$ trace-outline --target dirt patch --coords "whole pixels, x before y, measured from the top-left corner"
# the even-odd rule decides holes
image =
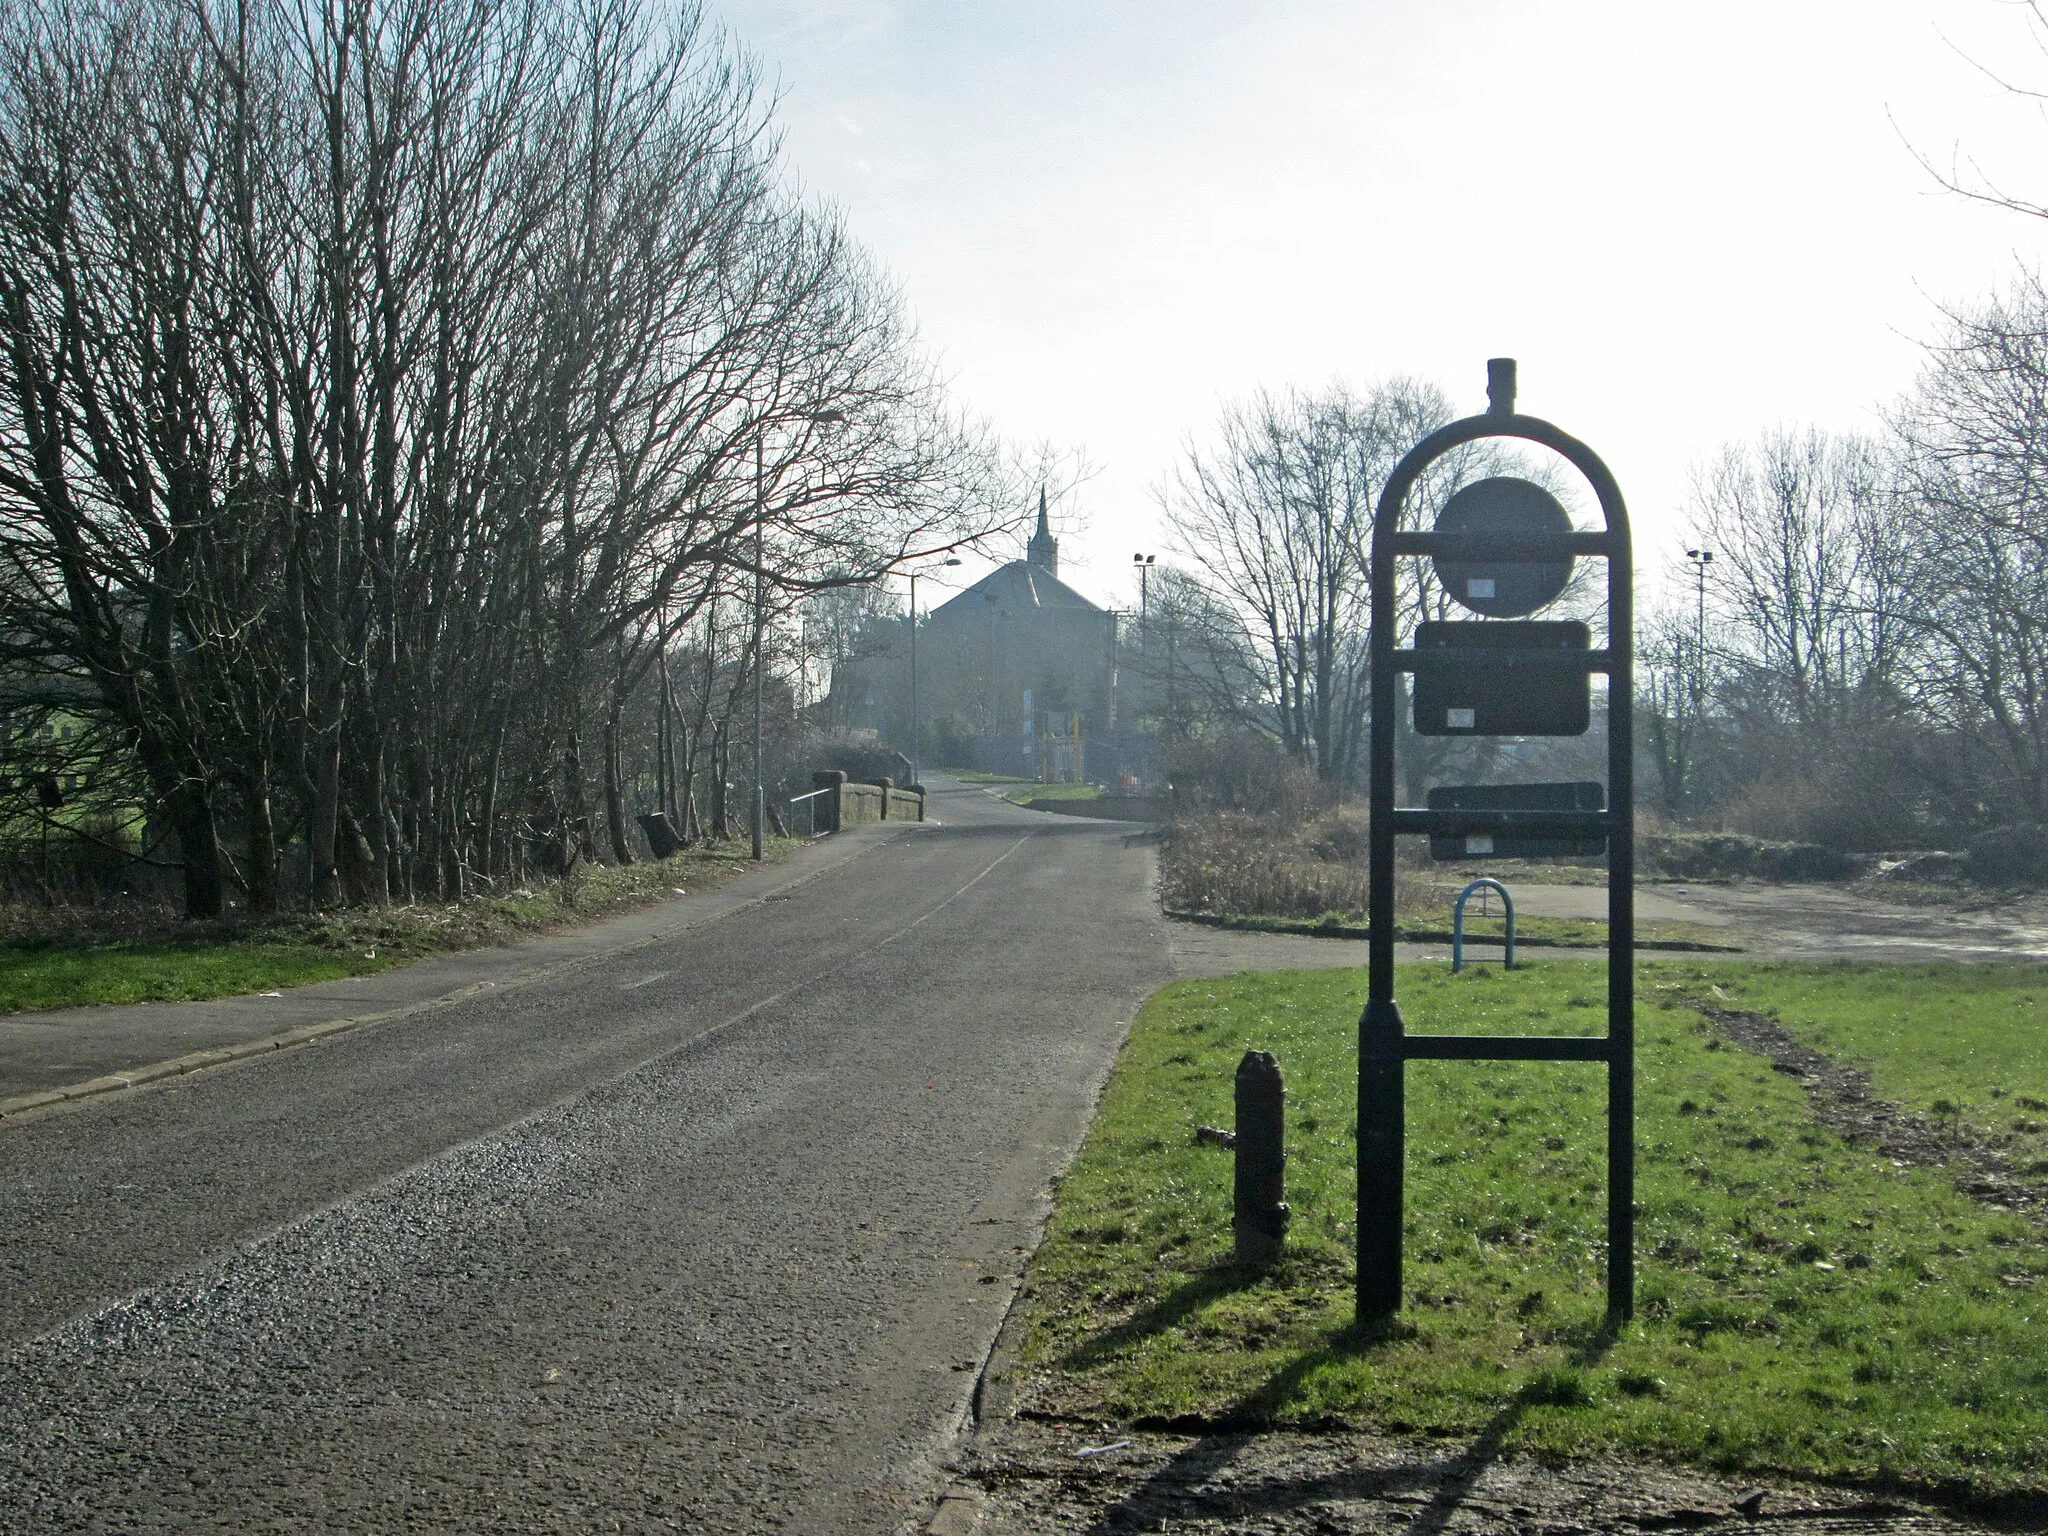
[[[1854,886],[1775,885],[1748,881],[1658,888],[1745,931],[1750,949],[1760,958],[1843,958],[1910,962],[2048,960],[2048,915],[2035,900],[1960,901],[1952,890],[1945,901],[1906,902],[1900,893],[1869,882]]]
[[[1923,1505],[1854,1490],[1780,1480],[1740,1482],[1670,1467],[1605,1457],[1559,1464],[1499,1455],[1499,1424],[1467,1443],[1349,1434],[1178,1435],[1106,1429],[1099,1425],[1037,1418],[1025,1412],[979,1440],[962,1472],[980,1495],[984,1536],[1050,1536],[1054,1533],[1203,1532],[1296,1536],[1300,1533],[1473,1531],[1544,1533],[1788,1528],[1815,1533],[1977,1532],[1992,1529]]]
[[[1757,1013],[1693,1004],[1728,1040],[1769,1059],[1775,1070],[1799,1078],[1817,1120],[1852,1143],[1869,1147],[1902,1166],[1952,1168],[1958,1192],[1991,1206],[2038,1215],[2048,1210],[2048,1180],[2017,1174],[2001,1150],[1955,1121],[1930,1119],[1870,1094],[1867,1074],[1822,1055],[1795,1039],[1777,1023]]]

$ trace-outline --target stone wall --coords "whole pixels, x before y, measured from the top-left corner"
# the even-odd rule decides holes
[[[814,787],[828,791],[826,806],[817,819],[820,828],[834,831],[866,822],[925,819],[925,796],[921,790],[897,787],[886,777],[873,784],[851,781],[843,771],[834,770],[813,775]]]

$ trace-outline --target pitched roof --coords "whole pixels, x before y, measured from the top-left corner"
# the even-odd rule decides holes
[[[999,608],[1015,614],[1031,610],[1061,610],[1101,614],[1103,610],[1043,568],[1024,560],[1015,560],[997,569],[926,615],[928,619],[979,620],[991,601]]]

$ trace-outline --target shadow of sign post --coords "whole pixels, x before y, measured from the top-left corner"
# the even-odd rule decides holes
[[[1389,1318],[1402,1304],[1406,1063],[1412,1059],[1605,1062],[1608,1076],[1607,1302],[1610,1319],[1633,1311],[1634,1136],[1632,677],[1631,547],[1626,509],[1616,480],[1596,453],[1549,422],[1515,413],[1515,361],[1495,358],[1488,363],[1489,410],[1438,429],[1408,452],[1390,477],[1376,507],[1371,554],[1369,997],[1360,1022],[1357,1308],[1361,1321]],[[1439,859],[1489,853],[1539,858],[1606,853],[1608,870],[1608,1031],[1604,1037],[1503,1037],[1407,1033],[1394,992],[1394,841],[1401,835],[1426,835]],[[1590,726],[1590,683],[1595,673],[1608,677],[1607,781],[1603,798],[1599,784],[1451,786],[1431,791],[1426,807],[1395,806],[1398,678],[1404,671],[1414,677],[1414,730],[1425,736],[1546,736],[1583,734]],[[1595,491],[1605,527],[1577,532],[1556,498],[1532,482],[1500,475],[1460,488],[1427,533],[1402,527],[1409,493],[1428,465],[1464,444],[1487,438],[1516,438],[1548,448],[1571,464]],[[1396,647],[1398,561],[1428,557],[1448,593],[1479,620],[1418,624],[1411,649]],[[1595,649],[1585,623],[1523,619],[1561,595],[1582,556],[1606,561],[1606,649]]]

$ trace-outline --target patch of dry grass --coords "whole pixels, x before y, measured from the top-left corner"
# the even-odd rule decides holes
[[[537,881],[531,888],[449,904],[432,903],[256,918],[242,913],[207,922],[183,922],[170,907],[137,903],[72,906],[0,905],[0,1010],[219,997],[377,971],[428,955],[494,946],[592,922],[722,883],[753,864],[742,844],[693,847],[669,859],[622,866],[583,865],[566,880]],[[795,841],[771,839],[764,852],[773,860],[798,845]]]

